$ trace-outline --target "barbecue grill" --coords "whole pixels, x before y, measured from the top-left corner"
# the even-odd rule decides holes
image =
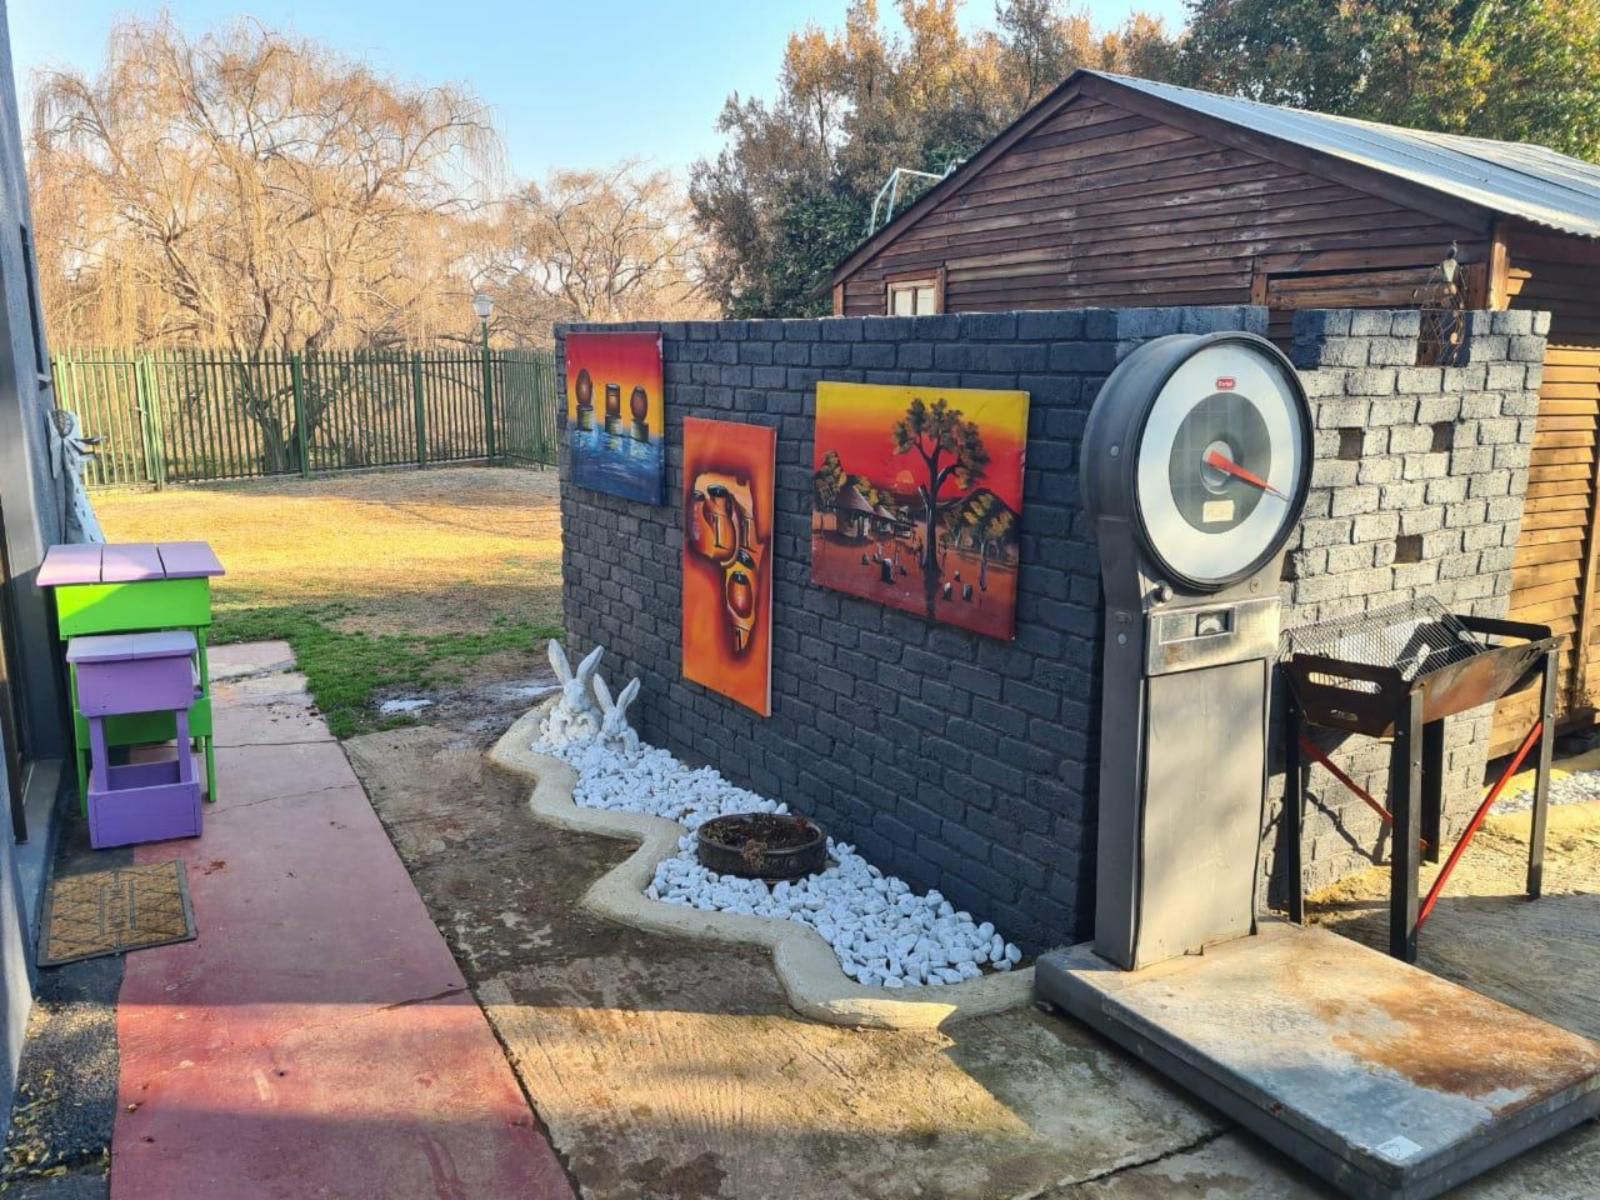
[[[1287,631],[1281,640],[1280,659],[1290,692],[1285,705],[1286,798],[1285,817],[1290,845],[1290,916],[1299,923],[1304,917],[1301,841],[1304,799],[1303,757],[1317,761],[1382,817],[1393,833],[1390,954],[1414,962],[1417,936],[1455,866],[1505,785],[1537,744],[1539,750],[1527,888],[1530,897],[1540,893],[1547,796],[1558,641],[1547,626],[1450,613],[1433,597],[1421,598],[1350,618]],[[1417,878],[1421,860],[1438,861],[1441,835],[1444,719],[1529,688],[1536,679],[1542,681],[1542,705],[1516,754],[1475,815],[1419,909]],[[1306,733],[1306,726],[1392,740],[1388,809],[1339,769]]]

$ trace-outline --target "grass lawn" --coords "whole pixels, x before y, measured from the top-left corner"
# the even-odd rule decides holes
[[[160,492],[101,492],[93,500],[109,541],[208,540],[229,572],[214,584],[214,643],[282,638],[289,641],[333,732],[342,738],[397,722],[379,719],[370,702],[375,691],[393,686],[418,689],[460,682],[473,673],[528,669],[546,638],[561,635],[559,506],[556,472],[511,468],[446,468],[173,488]]]

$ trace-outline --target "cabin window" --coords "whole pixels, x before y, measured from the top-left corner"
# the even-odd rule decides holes
[[[893,316],[920,316],[940,313],[943,309],[943,292],[942,279],[937,275],[890,279],[887,283],[887,314]]]

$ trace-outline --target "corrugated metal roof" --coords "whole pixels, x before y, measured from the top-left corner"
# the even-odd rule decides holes
[[[1398,177],[1493,211],[1578,236],[1600,238],[1600,166],[1536,145],[1422,131],[1273,105],[1105,72],[1085,72],[1214,118]]]

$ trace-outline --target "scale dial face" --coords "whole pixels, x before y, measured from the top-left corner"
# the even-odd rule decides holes
[[[1222,342],[1206,346],[1183,363],[1168,379],[1150,407],[1138,442],[1135,477],[1138,508],[1148,549],[1176,580],[1207,591],[1229,585],[1255,571],[1274,554],[1291,531],[1308,484],[1312,434],[1307,406],[1285,367],[1247,343]]]

